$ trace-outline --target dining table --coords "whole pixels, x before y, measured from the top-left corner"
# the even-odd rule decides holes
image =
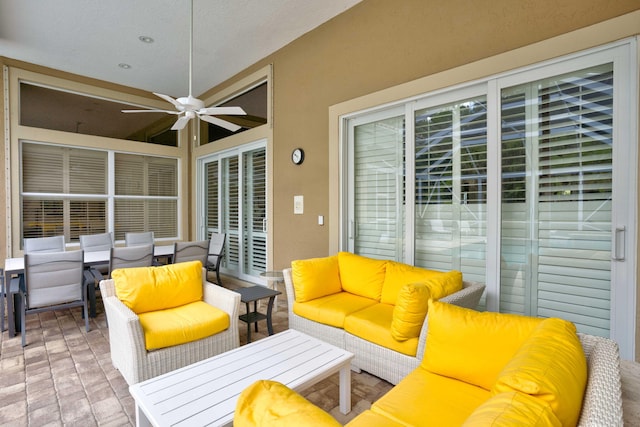
[[[18,293],[18,289],[11,289],[11,278],[17,276],[24,274],[24,257],[17,257],[13,258],[6,258],[4,266],[4,280],[1,281],[2,287],[0,295],[0,307],[1,321],[0,330],[4,332],[4,327],[5,306],[4,302],[6,297],[7,329],[9,337],[14,337],[16,334],[16,326],[13,296]],[[101,265],[108,264],[110,260],[110,250],[84,252],[84,267],[90,267]],[[154,245],[154,257],[159,258],[165,257],[169,258],[173,257],[174,245]]]

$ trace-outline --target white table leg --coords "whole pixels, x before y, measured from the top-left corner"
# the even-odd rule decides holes
[[[351,370],[350,363],[348,363],[340,369],[339,376],[340,402],[340,412],[344,414],[348,414],[351,410]]]
[[[139,427],[152,427],[151,423],[148,419],[146,415],[139,405],[136,402],[136,426]]]

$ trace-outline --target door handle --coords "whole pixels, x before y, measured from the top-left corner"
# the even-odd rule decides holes
[[[626,226],[615,227],[613,243],[613,254],[612,259],[616,261],[624,261],[626,256],[625,252],[626,244]]]

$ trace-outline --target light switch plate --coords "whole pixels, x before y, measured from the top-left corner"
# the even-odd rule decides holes
[[[303,214],[304,208],[304,199],[302,195],[295,195],[294,198],[294,214]]]

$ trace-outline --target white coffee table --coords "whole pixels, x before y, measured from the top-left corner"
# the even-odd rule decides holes
[[[129,390],[136,402],[136,418],[138,426],[174,426],[231,425],[237,400],[242,391],[257,380],[268,379],[280,382],[299,392],[339,371],[340,393],[340,411],[346,415],[351,409],[351,380],[350,365],[354,354],[294,330],[287,330],[222,354],[131,386]]]

